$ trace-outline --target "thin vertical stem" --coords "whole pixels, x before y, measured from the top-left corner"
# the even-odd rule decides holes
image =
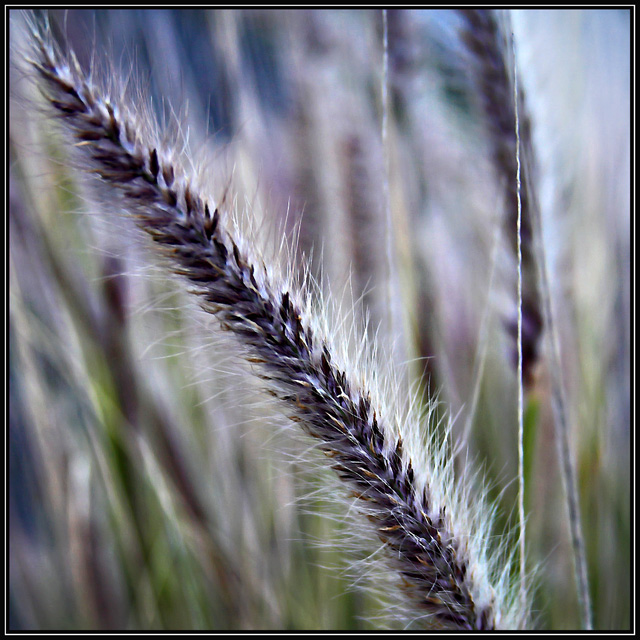
[[[555,324],[544,243],[538,241],[542,285],[541,289],[545,324],[548,328],[549,344],[549,363],[552,381],[552,407],[554,415],[554,427],[566,499],[566,505],[570,528],[571,541],[574,564],[574,574],[579,605],[585,630],[593,629],[592,612],[589,591],[585,548],[581,525],[581,518],[575,468],[570,449],[567,404],[562,373],[559,340]],[[542,220],[536,216],[536,230],[540,241],[542,237]]]
[[[570,530],[577,595],[582,618],[583,627],[587,630],[591,630],[593,625],[587,573],[586,554],[581,526],[581,518],[575,468],[570,449],[567,405],[561,366],[559,339],[554,319],[545,248],[542,239],[542,221],[539,209],[532,206],[532,222],[537,240],[537,245],[543,318],[547,330],[549,342],[549,363],[552,380],[552,404],[555,434],[562,473]],[[518,107],[519,101],[515,63],[515,47],[512,33],[512,47],[514,66],[514,98],[515,102],[518,172],[518,243],[520,260],[520,202],[521,186],[519,180],[520,167],[518,117]],[[521,554],[524,546],[524,514],[522,501],[524,490],[524,478],[521,474],[520,482]],[[518,332],[519,359],[521,363],[521,305],[519,304]],[[519,447],[522,448],[521,434],[519,434]],[[521,570],[525,561],[521,556]],[[520,393],[522,390],[522,381],[520,377]]]
[[[394,275],[393,262],[393,231],[390,200],[389,175],[390,171],[390,158],[388,138],[388,78],[389,74],[388,67],[389,56],[388,45],[388,22],[387,9],[382,9],[383,35],[383,59],[381,87],[382,101],[382,120],[381,131],[384,160],[383,195],[386,225],[385,233],[386,247],[387,279],[387,328],[391,337],[395,336],[394,327],[393,280]]]
[[[518,99],[518,81],[515,60],[515,49],[513,35],[511,32],[511,42],[513,57],[513,92],[515,116],[516,154],[517,227],[517,260],[518,282],[517,344],[518,360],[518,466],[519,488],[518,494],[520,567],[521,580],[520,585],[520,595],[522,606],[526,606],[527,601],[526,582],[526,530],[524,500],[525,483],[524,472],[524,392],[523,377],[522,310],[522,240],[521,229],[522,215],[520,141]]]

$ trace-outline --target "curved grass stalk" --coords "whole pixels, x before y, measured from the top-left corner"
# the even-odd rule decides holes
[[[311,295],[278,272],[240,232],[230,213],[214,203],[179,160],[179,155],[162,142],[149,123],[120,99],[115,100],[93,82],[72,56],[64,57],[47,34],[33,29],[33,65],[47,103],[74,141],[87,172],[96,175],[119,197],[126,211],[152,239],[172,270],[190,285],[205,311],[216,316],[222,328],[232,333],[242,352],[281,403],[285,413],[316,441],[332,468],[357,499],[361,514],[369,521],[368,537],[382,541],[388,564],[397,574],[415,613],[429,626],[456,630],[522,628],[528,621],[528,609],[516,600],[503,550],[489,551],[492,511],[483,499],[473,496],[469,484],[453,477],[453,461],[432,436],[426,443],[419,434],[420,422],[411,409],[392,405],[388,397],[392,381],[352,361],[345,346],[316,319]]]

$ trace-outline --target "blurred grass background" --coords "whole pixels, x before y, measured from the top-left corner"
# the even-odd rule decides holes
[[[9,206],[9,629],[366,629],[401,624],[368,589],[376,557],[354,564],[352,532],[341,503],[324,490],[331,476],[308,462],[308,453],[215,326],[156,265],[115,203],[69,168],[69,148],[52,133],[52,121],[23,107],[38,100],[32,85],[11,68]],[[206,141],[212,178],[258,218],[269,228],[298,234],[297,263],[311,254],[311,269],[333,295],[357,298],[370,317],[371,338],[394,342],[397,361],[410,361],[410,374],[424,394],[437,393],[452,416],[457,438],[470,429],[468,457],[482,466],[500,510],[499,532],[514,522],[517,485],[517,389],[506,326],[514,317],[515,266],[500,235],[503,196],[493,173],[482,111],[478,107],[455,11],[393,10],[388,12],[390,106],[387,157],[381,139],[382,17],[377,11],[185,10],[52,10],[53,31],[65,35],[83,65],[114,66],[143,86],[159,120],[175,111],[194,148]],[[534,127],[540,170],[539,192],[576,461],[596,629],[621,630],[631,626],[630,267],[630,15],[628,11],[528,11],[513,15],[519,66]],[[579,627],[567,524],[550,408],[549,374],[544,351],[526,400],[526,474],[529,560],[536,573],[534,613],[538,628],[561,630]],[[389,184],[396,271],[387,282],[384,180]],[[11,47],[23,38],[19,14],[11,12]],[[390,283],[396,296],[391,312],[386,295]]]

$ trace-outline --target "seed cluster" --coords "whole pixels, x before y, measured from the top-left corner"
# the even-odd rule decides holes
[[[513,256],[517,255],[518,245],[518,192],[516,178],[516,122],[513,93],[512,73],[508,67],[508,45],[505,41],[493,10],[464,9],[459,11],[463,19],[462,39],[471,55],[475,81],[492,147],[493,163],[500,183],[505,190],[505,228]],[[543,321],[533,241],[533,221],[535,202],[530,186],[534,168],[531,135],[531,123],[526,111],[522,91],[520,91],[518,108],[519,116],[519,133],[524,170],[521,176],[521,245],[523,272],[522,329],[523,375],[525,385],[533,381],[533,370],[538,360]],[[517,341],[517,322],[511,320],[507,327],[514,341]],[[513,361],[517,365],[517,352],[513,353]]]
[[[414,469],[399,437],[391,437],[367,391],[352,382],[346,372],[334,362],[329,340],[314,330],[289,291],[281,292],[267,277],[265,268],[250,260],[224,224],[224,215],[199,195],[186,174],[158,146],[148,144],[123,107],[114,105],[90,84],[77,65],[61,63],[55,50],[39,39],[36,66],[46,98],[74,137],[88,161],[88,169],[118,189],[139,224],[170,259],[173,270],[191,282],[205,309],[215,314],[223,327],[235,334],[251,362],[260,365],[261,373],[306,433],[317,439],[319,448],[327,455],[334,470],[359,499],[411,596],[417,600],[432,626],[459,629],[493,629],[497,623],[493,603],[484,598],[482,604],[473,600],[476,592],[466,545],[455,536],[451,515],[444,506],[435,505],[428,486],[416,486]]]

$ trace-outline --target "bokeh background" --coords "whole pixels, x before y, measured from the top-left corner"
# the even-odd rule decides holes
[[[372,590],[378,552],[353,550],[361,534],[344,515],[349,502],[334,498],[332,480],[259,386],[212,319],[201,313],[176,281],[163,273],[115,202],[73,168],[71,150],[42,111],[20,59],[25,36],[21,13],[10,10],[9,215],[9,484],[8,489],[9,629],[207,629],[364,629],[412,625]],[[215,10],[51,10],[52,28],[100,78],[114,73],[128,79],[131,106],[152,111],[172,139],[187,141],[221,200],[248,211],[276,245],[283,234],[296,240],[288,258],[296,269],[307,261],[322,290],[369,319],[368,332],[406,372],[422,403],[437,394],[442,416],[452,415],[454,442],[461,443],[460,474],[471,460],[483,473],[499,508],[498,537],[515,524],[517,507],[517,383],[510,329],[515,317],[516,264],[504,232],[504,187],[494,169],[486,117],[479,105],[474,62],[460,35],[465,21],[453,10],[390,10],[387,14],[387,110],[383,109],[384,35],[382,11]],[[532,124],[543,235],[579,489],[595,628],[620,631],[631,626],[630,163],[630,11],[524,11],[511,14],[519,74]],[[528,558],[534,577],[534,620],[540,629],[575,629],[580,626],[564,497],[551,411],[551,376],[545,336],[525,399],[525,464]]]

